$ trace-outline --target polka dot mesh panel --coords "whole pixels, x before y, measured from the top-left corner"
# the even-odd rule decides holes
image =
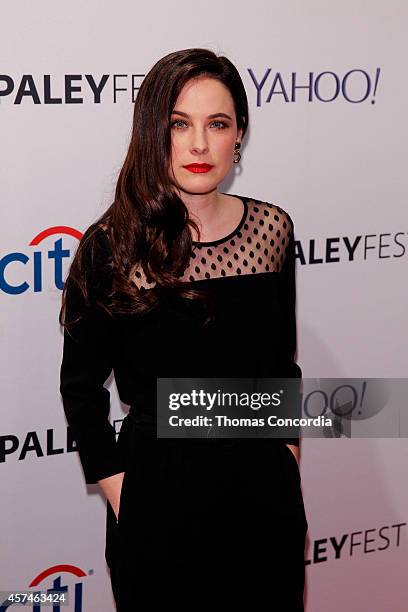
[[[288,213],[276,205],[258,200],[241,197],[244,207],[243,216],[237,228],[226,237],[210,242],[193,242],[193,248],[189,263],[181,279],[186,282],[196,281],[214,278],[269,272],[279,272],[282,268],[288,244],[293,235],[293,224]],[[136,269],[134,276],[134,282],[140,288],[147,289],[153,287],[156,283],[144,275],[143,269]]]

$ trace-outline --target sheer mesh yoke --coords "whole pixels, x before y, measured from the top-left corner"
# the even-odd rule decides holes
[[[236,196],[240,198],[244,205],[244,210],[242,218],[237,228],[226,237],[210,242],[193,242],[193,248],[189,263],[181,278],[185,282],[191,282],[213,278],[270,272],[280,272],[284,262],[288,245],[293,235],[293,223],[288,213],[276,205],[251,198]],[[140,288],[147,289],[155,286],[155,282],[148,277],[141,268],[136,268],[133,279],[136,285]]]

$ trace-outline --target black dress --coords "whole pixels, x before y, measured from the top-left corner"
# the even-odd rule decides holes
[[[109,317],[98,305],[84,307],[73,285],[67,292],[67,313],[82,312],[82,319],[68,334],[65,330],[60,385],[65,413],[79,452],[87,484],[124,471],[118,522],[107,502],[106,554],[118,611],[140,609],[143,596],[165,595],[166,603],[191,604],[195,601],[214,603],[240,601],[249,596],[253,608],[295,612],[303,610],[305,536],[308,526],[304,509],[299,468],[296,459],[286,443],[299,445],[299,438],[185,439],[156,438],[156,377],[302,377],[301,369],[296,362],[295,263],[293,222],[288,213],[276,205],[240,195],[244,211],[238,227],[223,239],[205,243],[193,243],[192,255],[183,280],[208,291],[211,306],[193,305],[169,293],[150,314]],[[89,259],[89,278],[95,277],[95,293],[109,283],[106,264],[111,259],[108,236],[98,227],[95,249]],[[108,419],[111,395],[104,385],[113,369],[120,400],[131,407],[124,418],[118,439]],[[137,270],[133,280],[145,292],[154,284]]]

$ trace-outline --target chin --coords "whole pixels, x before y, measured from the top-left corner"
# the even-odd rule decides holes
[[[217,185],[210,185],[212,186],[204,187],[195,186],[187,187],[180,187],[181,191],[190,195],[204,195],[212,192],[217,189]]]
[[[179,188],[184,191],[188,193],[207,193],[212,191],[216,189],[221,180],[214,180],[214,177],[210,180],[206,179],[203,177],[194,177],[194,179],[190,181],[179,182]]]

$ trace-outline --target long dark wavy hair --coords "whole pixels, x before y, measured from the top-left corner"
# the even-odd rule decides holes
[[[87,305],[91,298],[110,315],[148,312],[158,303],[163,292],[171,291],[188,300],[203,299],[202,292],[190,288],[180,278],[188,264],[192,248],[192,238],[189,226],[193,226],[199,236],[199,228],[189,216],[187,208],[175,192],[169,174],[171,159],[171,113],[184,86],[190,79],[201,77],[215,78],[227,87],[233,99],[238,129],[242,128],[244,137],[248,127],[248,102],[244,86],[238,71],[230,60],[207,49],[191,48],[170,53],[158,61],[144,78],[134,104],[132,134],[125,160],[119,174],[113,202],[100,218],[89,226],[82,237],[72,261],[62,295],[62,304],[59,316],[60,324],[68,327],[70,323],[66,315],[67,292],[69,287],[81,295]],[[130,277],[136,263],[140,265],[148,279],[155,282],[155,286],[147,291],[137,287]],[[111,256],[103,258],[97,239],[103,227]]]

